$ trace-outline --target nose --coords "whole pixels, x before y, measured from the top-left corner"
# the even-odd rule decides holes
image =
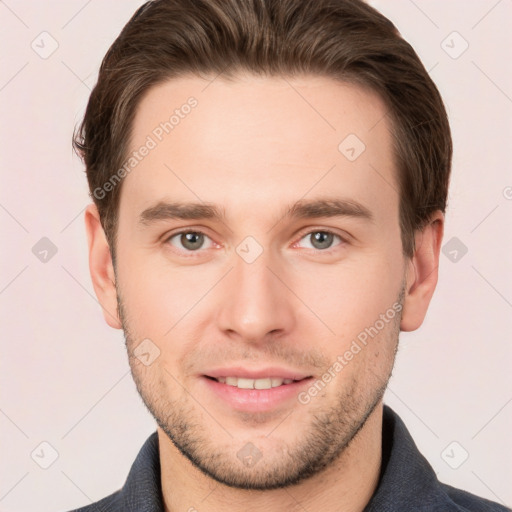
[[[294,298],[292,294],[285,284],[290,277],[281,265],[277,261],[273,261],[270,255],[265,251],[254,261],[250,264],[236,254],[234,258],[234,267],[222,284],[222,301],[219,305],[217,320],[219,329],[226,335],[235,340],[242,341],[253,344],[260,344],[281,336],[292,331],[295,323]]]

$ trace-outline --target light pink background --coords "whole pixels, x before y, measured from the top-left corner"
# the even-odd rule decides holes
[[[0,2],[0,161],[1,165],[0,214],[2,237],[0,292],[2,357],[0,363],[0,433],[1,445],[0,510],[21,511],[36,510],[61,511],[92,502],[120,488],[141,445],[156,426],[138,396],[130,376],[121,332],[110,329],[104,322],[90,282],[83,214],[88,198],[84,169],[71,150],[72,127],[80,120],[103,55],[141,1],[104,0],[26,1]],[[468,247],[468,253],[456,263],[441,255],[440,281],[424,326],[418,332],[402,335],[398,360],[386,399],[404,419],[418,445],[444,482],[512,506],[512,384],[511,374],[512,281],[511,262],[512,172],[512,74],[510,66],[512,3],[507,0],[451,0],[382,0],[371,2],[390,18],[416,49],[444,96],[452,123],[455,151],[445,242],[455,236]],[[49,469],[42,469],[30,455],[45,440],[59,455]],[[45,264],[35,258],[31,248],[44,236],[57,245],[58,253]],[[453,456],[461,457],[461,446],[470,456],[458,469],[452,469],[440,455],[453,440],[458,443]],[[39,35],[45,30],[58,42],[58,49],[45,60],[31,48],[32,41],[49,50],[51,38]],[[459,58],[452,58],[466,43],[470,46]],[[51,457],[51,449],[45,447],[45,458]]]

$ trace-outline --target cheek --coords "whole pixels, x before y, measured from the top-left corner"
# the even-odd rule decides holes
[[[292,282],[297,284],[296,293],[332,330],[340,341],[351,338],[366,327],[371,325],[397,301],[401,287],[404,269],[399,261],[385,258],[382,253],[358,256],[334,265],[306,265],[294,268]]]
[[[151,339],[170,341],[176,332],[182,332],[192,319],[196,327],[201,319],[197,317],[197,312],[201,311],[202,299],[213,292],[212,287],[218,279],[217,270],[207,266],[190,266],[178,267],[170,264],[162,257],[156,257],[141,253],[123,259],[119,263],[119,270],[118,274],[121,293],[132,332],[137,333],[138,337],[147,337]]]

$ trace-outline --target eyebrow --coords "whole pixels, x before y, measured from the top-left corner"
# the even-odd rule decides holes
[[[349,217],[362,219],[370,222],[374,222],[374,215],[366,206],[352,200],[329,198],[328,199],[300,200],[284,209],[285,213],[281,216],[281,220],[285,218],[298,218],[296,219],[327,217]],[[161,201],[140,213],[139,222],[144,225],[149,225],[162,220],[176,219],[183,220],[201,220],[208,219],[224,221],[226,217],[224,209],[210,203],[185,203]]]

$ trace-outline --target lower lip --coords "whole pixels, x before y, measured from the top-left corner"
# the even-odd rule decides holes
[[[269,411],[294,399],[296,400],[299,393],[302,389],[310,384],[312,377],[307,378],[287,384],[268,389],[259,390],[255,389],[241,389],[235,386],[231,386],[203,376],[202,379],[210,390],[218,396],[231,407],[237,410],[249,412],[256,412]]]

